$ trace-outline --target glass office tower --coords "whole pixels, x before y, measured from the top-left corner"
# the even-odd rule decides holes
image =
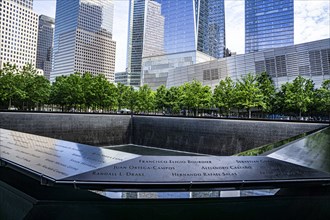
[[[129,19],[128,41],[127,58],[127,68],[125,72],[116,73],[116,77],[115,82],[124,84],[126,85],[139,86],[141,82],[141,72],[142,58],[145,56],[159,55],[164,53],[164,18],[161,14],[161,5],[155,1],[149,0],[130,0]]]
[[[105,1],[101,0],[57,0],[56,9],[53,60],[53,66],[50,79],[54,81],[56,76],[73,74],[74,72],[78,72],[82,73],[89,72],[93,74],[104,74],[109,81],[114,81],[115,57],[115,43],[112,39],[113,18],[114,12],[113,2],[109,0]]]
[[[225,23],[224,4],[224,0],[154,0],[161,4],[161,14],[165,17],[164,44],[166,54],[193,51],[197,50],[216,58],[224,57],[225,45]]]
[[[245,53],[255,52],[266,49],[285,46],[289,46],[294,44],[294,0],[245,0]]]
[[[49,17],[45,15],[40,15],[39,17],[38,36],[37,53],[36,64],[36,68],[41,69],[44,71],[44,76],[49,80],[50,78],[51,67],[52,68],[51,62],[53,47],[53,36],[55,24],[55,22],[54,18]]]

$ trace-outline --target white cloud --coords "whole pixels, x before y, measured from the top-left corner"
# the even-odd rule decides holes
[[[297,44],[313,41],[330,37],[330,0],[313,0],[311,1],[295,0],[294,5],[294,12],[295,10],[294,19],[294,43]]]
[[[240,54],[244,53],[245,49],[245,29],[244,25],[245,21],[244,10],[244,1],[242,0],[225,0],[225,13],[226,43],[226,47],[230,49],[232,52],[236,52]]]
[[[128,22],[129,6],[129,2],[127,1],[115,1],[114,4],[115,7],[114,12],[114,19],[113,34],[113,38],[116,42],[116,55],[115,72],[118,72],[125,71],[126,67],[127,44]]]

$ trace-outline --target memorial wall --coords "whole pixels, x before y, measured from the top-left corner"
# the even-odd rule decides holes
[[[213,155],[226,156],[231,155],[267,144],[277,142],[306,132],[315,130],[327,126],[326,124],[295,122],[256,121],[252,120],[232,120],[218,119],[214,120],[210,119],[194,118],[158,117],[137,116],[133,118],[133,143],[135,144],[193,152]]]
[[[297,122],[283,122],[240,120],[212,119],[176,117],[168,117],[146,116],[134,115],[132,120],[130,115],[77,114],[51,113],[31,113],[9,112],[0,112],[0,128],[24,132],[70,141],[97,146],[104,146],[124,144],[135,144],[191,152],[223,156],[232,155],[247,150],[267,144],[279,141],[302,133],[319,129],[326,126],[326,124]]]
[[[241,189],[252,186],[275,187],[286,186],[292,182],[299,180],[300,184],[310,184],[321,185],[330,181],[329,173],[264,156],[241,157],[237,156],[226,157],[222,156],[144,156],[108,149],[34,135],[4,129],[0,129],[0,162],[9,168],[13,168],[40,181],[44,184],[69,185],[76,187],[103,188],[153,189],[151,188],[166,189],[170,188],[179,189],[185,189],[217,187],[237,187]],[[328,137],[327,133],[322,133]]]
[[[129,142],[131,127],[131,117],[128,115],[112,115],[90,114],[79,114],[45,113],[30,113],[8,112],[0,112],[0,128],[2,128],[40,135],[53,138],[100,146],[121,144]]]

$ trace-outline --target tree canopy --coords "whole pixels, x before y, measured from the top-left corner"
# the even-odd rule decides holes
[[[324,80],[321,87],[316,89],[312,80],[299,76],[292,81],[283,84],[280,88],[276,88],[270,76],[265,72],[257,75],[247,74],[234,82],[230,77],[220,80],[218,85],[216,85],[213,92],[209,86],[204,86],[201,82],[194,80],[179,86],[168,88],[163,84],[154,91],[146,84],[138,88],[109,82],[103,74],[95,75],[88,73],[75,73],[70,75],[57,77],[52,84],[45,78],[37,73],[36,69],[29,65],[19,70],[15,65],[6,64],[0,72],[0,108],[10,108],[14,107],[20,110],[37,110],[46,105],[53,105],[56,109],[82,111],[116,111],[127,107],[134,112],[146,113],[157,112],[172,114],[187,113],[192,113],[196,116],[205,112],[216,111],[221,115],[245,115],[252,116],[252,112],[293,115],[297,116],[317,114],[330,117],[330,79]]]

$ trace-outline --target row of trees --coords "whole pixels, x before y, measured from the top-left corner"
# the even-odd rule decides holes
[[[312,80],[298,76],[294,81],[283,84],[280,89],[276,89],[270,77],[265,73],[257,75],[248,74],[236,82],[228,77],[216,86],[213,92],[209,86],[203,86],[200,82],[195,81],[167,89],[163,84],[156,91],[152,91],[148,85],[141,86],[137,91],[131,87],[120,84],[116,85],[107,81],[103,75],[95,76],[89,73],[82,74],[78,73],[67,76],[57,77],[55,82],[51,84],[42,76],[37,75],[35,70],[30,64],[20,70],[11,65],[5,65],[0,74],[0,105],[8,107],[14,106],[21,110],[29,110],[48,105],[59,107],[64,111],[72,109],[83,111],[91,110],[114,111],[124,108],[128,108],[136,112],[166,112],[172,114],[183,112],[196,115],[205,111],[217,111],[221,114],[228,116],[232,114],[246,114],[251,118],[252,111],[261,114],[289,114],[299,116],[303,114],[313,115],[323,115],[330,114],[330,80],[325,80],[320,89],[315,89]]]

